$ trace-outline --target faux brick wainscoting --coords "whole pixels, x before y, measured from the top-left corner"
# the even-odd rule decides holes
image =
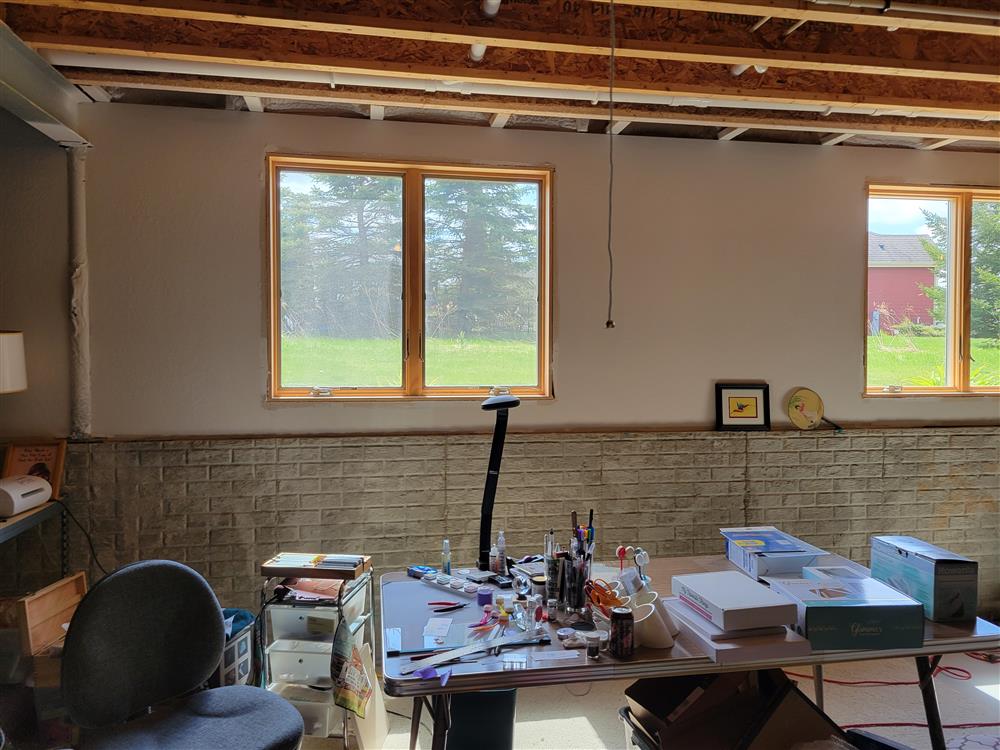
[[[867,563],[869,535],[879,533],[914,534],[979,560],[983,612],[1000,609],[1000,471],[998,465],[999,428],[894,429],[846,432],[514,434],[508,439],[493,525],[506,530],[511,555],[537,551],[549,526],[566,533],[571,510],[596,509],[600,558],[611,559],[617,543],[642,544],[653,556],[720,553],[720,525],[771,523],[836,553]],[[106,568],[142,558],[166,557],[187,563],[206,574],[224,605],[254,607],[259,580],[256,565],[280,549],[371,553],[378,573],[416,562],[438,563],[442,537],[450,537],[456,564],[475,559],[479,508],[489,446],[489,435],[458,436],[326,437],[98,442],[71,445],[67,463],[67,502],[91,533]],[[0,570],[7,588],[51,580],[57,555],[55,522],[46,530],[0,549]],[[81,533],[70,531],[71,564],[96,574]]]

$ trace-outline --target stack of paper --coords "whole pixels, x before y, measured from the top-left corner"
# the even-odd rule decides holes
[[[812,651],[808,640],[785,627],[775,628],[773,633],[757,635],[758,631],[745,631],[736,637],[731,633],[725,633],[703,618],[676,597],[671,597],[664,600],[665,605],[683,631],[692,635],[705,653],[718,664],[722,664],[808,656]]]
[[[736,570],[674,576],[672,582],[673,593],[686,605],[724,631],[734,631],[791,624],[795,621],[796,613],[795,605],[788,599],[772,591],[766,586],[751,580]]]
[[[666,605],[681,627],[693,635],[708,655],[719,663],[799,656],[811,653],[806,639],[790,631],[785,625],[795,623],[796,607],[790,600],[772,591],[764,585],[750,579],[739,571],[717,572],[675,576],[671,585],[676,598],[665,599]]]
[[[727,559],[756,580],[766,576],[799,576],[803,567],[813,565],[817,558],[826,553],[822,550],[781,531],[772,526],[721,528],[720,532],[726,540],[726,553]]]

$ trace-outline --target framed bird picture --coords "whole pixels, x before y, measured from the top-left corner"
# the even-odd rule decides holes
[[[770,430],[770,418],[769,389],[767,383],[715,383],[716,430],[725,431],[755,430],[760,431]]]

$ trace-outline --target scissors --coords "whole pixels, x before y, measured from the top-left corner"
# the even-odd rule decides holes
[[[584,586],[584,589],[588,599],[600,609],[606,616],[610,616],[610,608],[622,605],[621,600],[606,581],[601,579],[587,581]]]
[[[463,603],[451,601],[433,601],[426,604],[429,606],[438,606],[442,607],[433,610],[434,613],[445,613],[455,611],[464,608],[470,604],[467,602]]]

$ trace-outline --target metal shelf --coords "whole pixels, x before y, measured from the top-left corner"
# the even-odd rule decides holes
[[[47,502],[42,505],[22,513],[0,521],[0,543],[5,542],[34,527],[46,520],[55,517],[60,514],[61,506],[54,502]]]

